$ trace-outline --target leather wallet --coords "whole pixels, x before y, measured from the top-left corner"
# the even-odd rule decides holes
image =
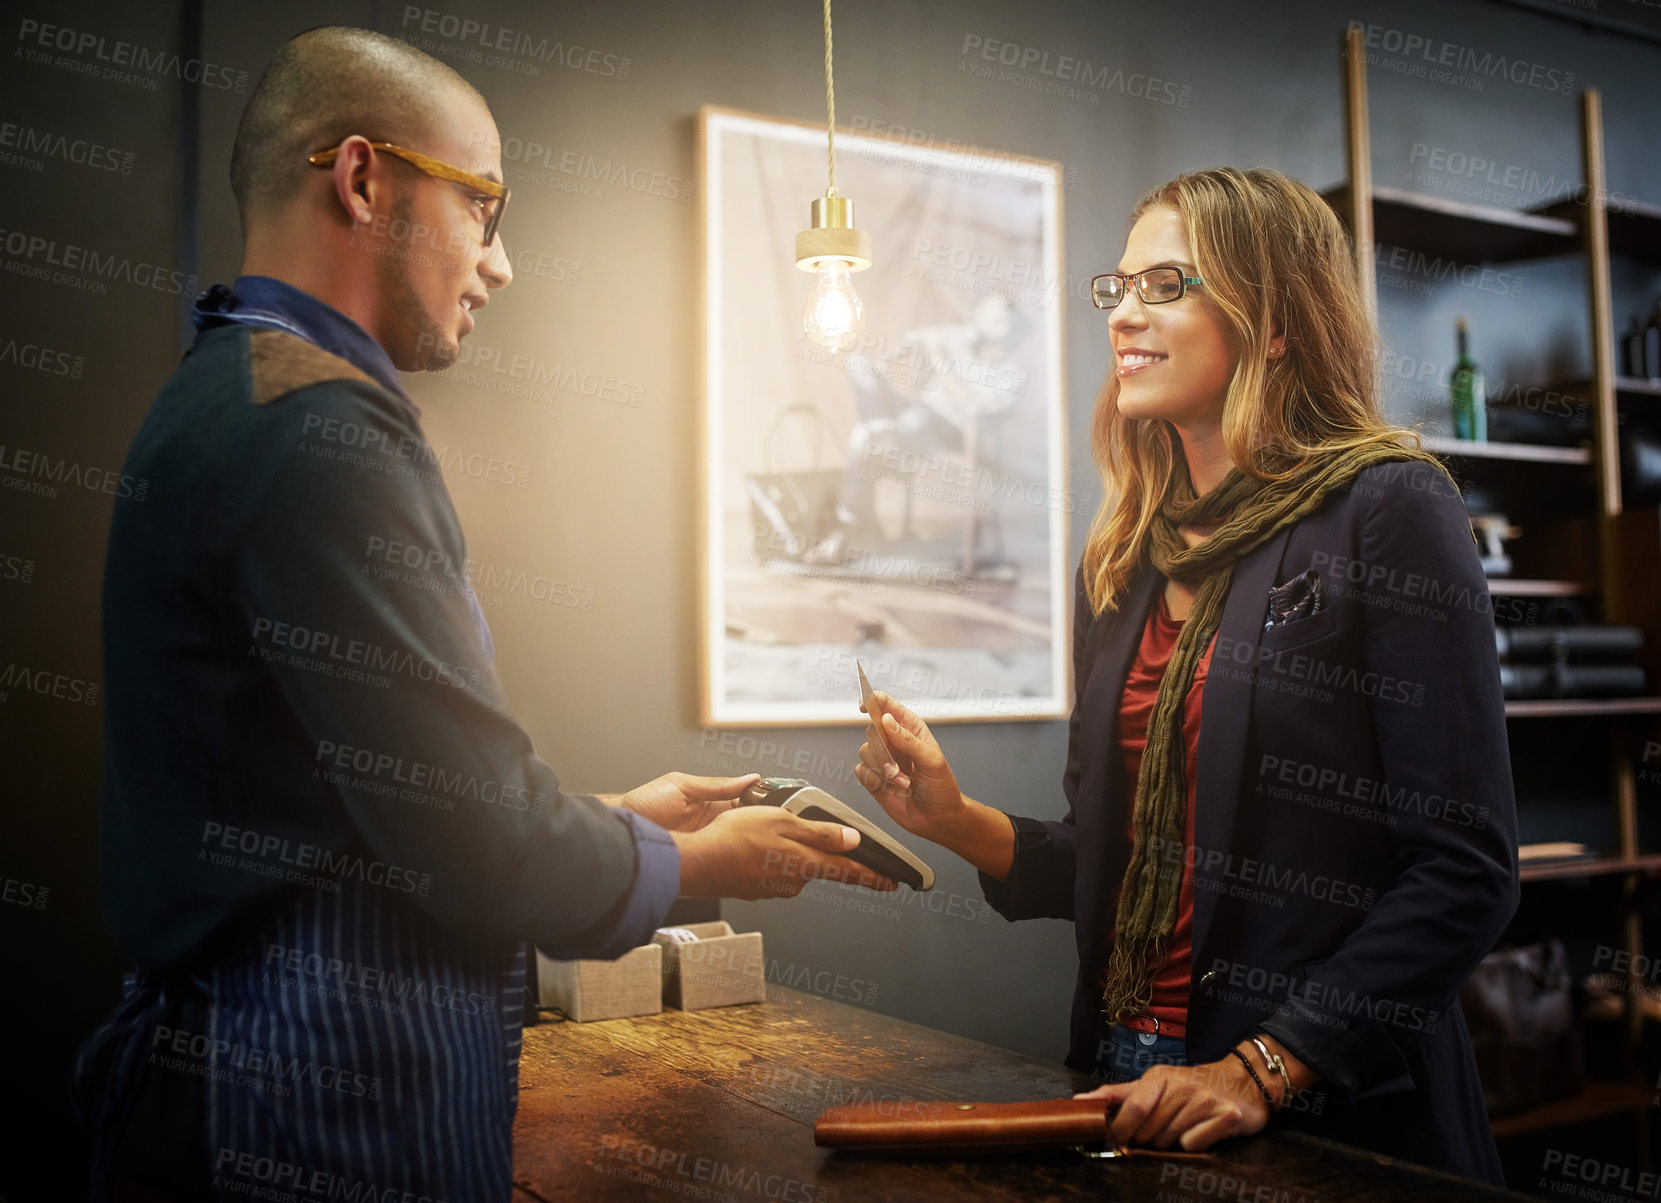
[[[829,1108],[819,1115],[814,1128],[816,1146],[879,1151],[908,1151],[985,1153],[1089,1145],[1101,1148],[1109,1145],[1107,1110],[1102,1099],[1065,1099],[1015,1103],[887,1102],[842,1105]],[[1208,1154],[1141,1148],[1117,1147],[1102,1155],[1174,1157],[1188,1159],[1208,1159]]]

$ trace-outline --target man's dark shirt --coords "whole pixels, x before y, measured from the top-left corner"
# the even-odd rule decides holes
[[[442,467],[384,351],[346,316],[280,281],[249,276],[199,302],[198,340],[138,431],[125,468],[151,481],[146,500],[119,508],[112,526],[104,593],[106,700],[104,863],[106,920],[137,966],[122,1007],[90,1043],[86,1066],[113,1065],[102,1091],[106,1140],[144,1081],[193,1082],[205,1093],[205,1148],[226,1194],[274,1184],[259,1175],[289,1164],[327,1185],[463,1199],[508,1198],[526,939],[553,956],[612,957],[650,937],[678,889],[679,855],[667,833],[635,815],[565,792],[508,710]],[[180,1035],[181,1013],[210,1029]]]

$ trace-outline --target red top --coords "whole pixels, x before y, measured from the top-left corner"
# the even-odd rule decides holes
[[[1149,721],[1162,676],[1183,625],[1171,617],[1162,591],[1145,627],[1139,649],[1127,673],[1119,711],[1119,745],[1123,760],[1122,797],[1134,796]],[[1153,979],[1150,1013],[1162,1022],[1186,1024],[1190,989],[1193,899],[1191,855],[1184,862],[1179,894],[1178,913],[1167,957]],[[1202,693],[1215,643],[1215,634],[1199,661],[1184,703],[1185,773],[1187,789],[1185,833],[1186,847],[1193,849],[1195,832],[1196,773]],[[1134,839],[1132,811],[1126,807],[1126,839]]]

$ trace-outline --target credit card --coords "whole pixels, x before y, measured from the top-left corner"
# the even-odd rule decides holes
[[[856,660],[856,669],[860,686],[862,700],[865,705],[870,721],[867,728],[868,741],[882,756],[884,764],[893,764],[898,768],[898,763],[889,748],[877,722],[877,711],[873,704],[873,692],[865,673],[861,664]]]

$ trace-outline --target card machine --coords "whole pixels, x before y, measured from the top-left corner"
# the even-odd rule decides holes
[[[805,780],[792,778],[764,778],[740,794],[740,805],[769,805],[778,806],[806,820],[835,822],[854,828],[862,836],[859,846],[844,855],[875,872],[919,891],[932,890],[936,878],[933,870],[876,825],[852,808]]]

